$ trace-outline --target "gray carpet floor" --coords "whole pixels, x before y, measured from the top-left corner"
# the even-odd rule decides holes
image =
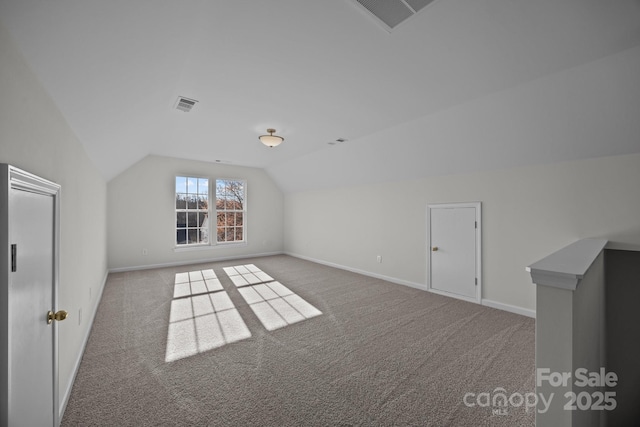
[[[500,415],[489,406],[465,406],[465,393],[491,393],[502,387],[506,394],[534,392],[535,373],[533,319],[282,255],[276,256],[114,274],[110,273],[62,422],[62,426],[141,426],[145,425],[250,426],[534,426],[534,410],[511,406]],[[202,297],[227,295],[244,324],[245,335],[222,345],[212,337],[206,342],[207,328],[195,332],[205,343],[196,350],[180,354],[184,334],[175,336],[176,307],[185,300],[176,289],[176,275],[184,272],[213,270],[222,289],[202,291]],[[322,313],[275,329],[264,322],[223,268],[251,263]],[[220,326],[225,332],[239,329],[228,321]],[[168,357],[176,350],[180,356]]]

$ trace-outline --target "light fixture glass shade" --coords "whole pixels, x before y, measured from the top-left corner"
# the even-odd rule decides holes
[[[275,133],[275,129],[267,129],[268,134],[270,135],[263,135],[259,136],[259,140],[265,145],[272,148],[277,146],[284,141],[284,138],[276,135],[272,134]]]

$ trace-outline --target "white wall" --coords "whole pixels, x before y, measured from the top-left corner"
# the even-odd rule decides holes
[[[640,245],[640,153],[464,175],[454,175],[325,190],[285,194],[285,252],[376,274],[426,287],[426,207],[428,203],[481,201],[483,225],[483,299],[535,311],[535,289],[525,267],[554,251],[582,238],[601,237],[617,242],[618,247]],[[383,255],[382,264],[376,263],[376,255]]]
[[[544,76],[528,83],[469,101],[376,133],[271,166],[267,170],[283,191],[289,192],[340,187],[346,183],[357,185],[462,173],[478,172],[524,166],[640,152],[640,45],[582,65]]]
[[[261,169],[156,156],[148,156],[108,183],[108,228],[109,268],[117,270],[158,265],[186,263],[283,252],[283,195],[267,174]],[[216,178],[236,178],[247,180],[247,215],[246,226],[247,244],[240,244],[212,246],[205,249],[175,251],[175,179],[176,175]],[[148,255],[141,255],[144,248],[148,249]]]
[[[483,299],[535,311],[535,290],[523,267],[582,237],[606,237],[620,248],[640,244],[640,156],[640,102],[640,47],[636,47],[566,70],[429,115],[377,133],[270,167],[268,172],[285,192],[285,252],[392,278],[406,284],[426,286],[426,203],[482,201],[483,205]],[[376,255],[383,255],[383,264],[376,263]]]
[[[55,105],[28,67],[5,29],[0,25],[0,162],[8,163],[62,185],[61,200],[61,236],[59,308],[70,312],[70,318],[59,325],[59,363],[61,404],[70,388],[76,364],[79,360],[86,335],[97,304],[107,271],[106,236],[106,183],[96,171],[80,143]],[[83,312],[81,324],[78,313],[81,308]]]

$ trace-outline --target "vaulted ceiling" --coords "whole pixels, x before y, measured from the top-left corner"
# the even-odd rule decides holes
[[[318,173],[358,177],[360,165],[375,155],[380,165],[388,154],[384,148],[372,154],[370,148],[395,144],[394,135],[406,133],[403,127],[447,111],[576,67],[640,46],[640,0],[437,0],[389,33],[351,0],[282,0],[260,1],[230,0],[0,0],[0,20],[106,179],[114,177],[145,156],[152,154],[265,168],[288,191],[322,186]],[[420,132],[407,133],[399,144],[405,157],[432,153],[434,165],[458,162],[461,146],[430,145],[426,128],[423,140],[412,142]],[[414,166],[388,164],[387,175],[414,177],[428,173],[416,162]],[[256,139],[271,126],[286,139],[281,146],[269,150]],[[638,139],[626,145],[592,150],[595,156],[640,151]],[[176,111],[174,102],[181,95],[198,101],[191,112]],[[463,172],[455,168],[434,169],[434,173]],[[340,138],[349,140],[336,145],[328,144]],[[575,155],[581,157],[592,155],[591,151]]]

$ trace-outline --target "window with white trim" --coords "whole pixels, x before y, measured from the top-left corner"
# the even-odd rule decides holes
[[[188,245],[209,244],[209,178],[204,178],[178,176],[176,179],[176,246]]]
[[[198,177],[176,176],[175,189],[176,247],[196,245],[213,245],[221,243],[246,242],[245,220],[246,216],[246,181],[234,179],[213,179]],[[210,234],[211,220],[215,215],[216,221],[216,237],[214,240]]]
[[[238,242],[244,242],[246,238],[245,228],[246,206],[245,200],[246,190],[246,182],[241,180],[223,179],[216,179],[216,202],[215,206],[217,222],[217,243]]]

